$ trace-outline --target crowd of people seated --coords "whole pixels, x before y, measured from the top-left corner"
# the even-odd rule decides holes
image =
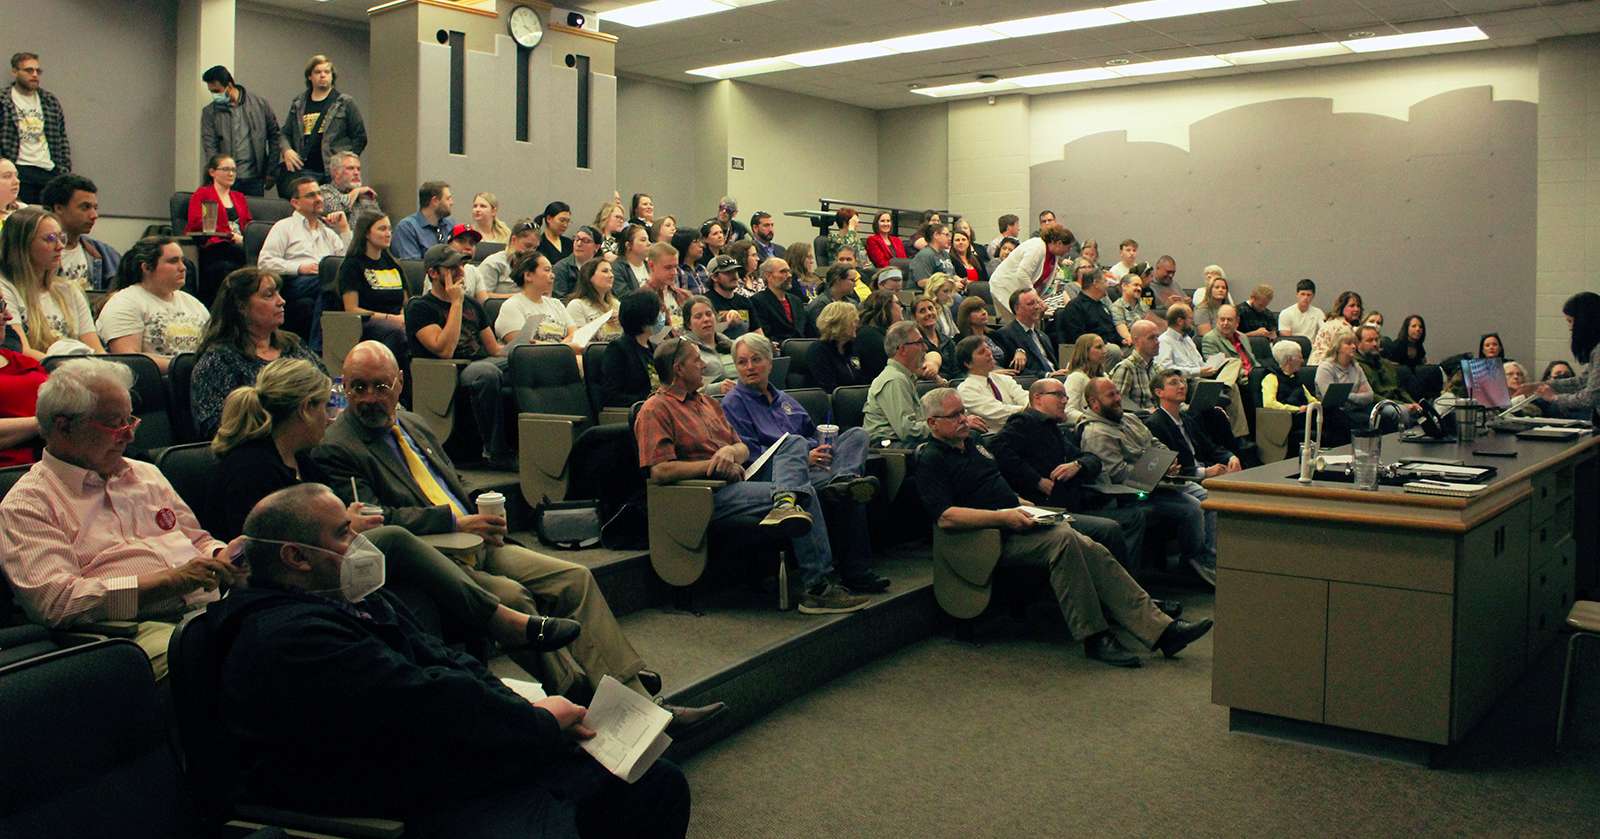
[[[0,566],[29,619],[52,626],[130,618],[159,673],[174,619],[209,604],[240,629],[224,692],[252,711],[232,732],[268,755],[259,784],[299,806],[276,778],[308,767],[306,756],[372,740],[279,741],[273,711],[301,683],[343,684],[383,671],[417,708],[438,690],[472,698],[506,748],[557,749],[582,730],[583,707],[606,675],[649,697],[662,682],[627,640],[588,569],[509,542],[506,517],[475,511],[445,443],[407,405],[408,367],[420,358],[458,361],[461,396],[488,466],[513,471],[517,442],[505,393],[513,352],[529,343],[567,346],[604,406],[629,410],[640,476],[653,483],[714,479],[712,521],[747,519],[789,548],[798,568],[800,613],[859,611],[893,584],[873,569],[873,510],[893,501],[869,463],[876,451],[904,453],[912,495],[932,528],[1001,528],[1003,564],[1044,568],[1069,630],[1093,660],[1138,667],[1112,625],[1171,657],[1212,628],[1181,619],[1181,604],[1151,599],[1135,578],[1169,540],[1200,583],[1215,585],[1218,535],[1202,481],[1260,463],[1253,436],[1259,411],[1293,414],[1291,448],[1309,406],[1336,383],[1352,387],[1324,443],[1347,439],[1376,399],[1397,401],[1415,418],[1426,402],[1460,387],[1453,359],[1502,358],[1514,393],[1539,396],[1539,412],[1592,417],[1600,391],[1600,295],[1582,292],[1565,303],[1575,366],[1554,361],[1535,380],[1495,333],[1443,364],[1429,357],[1424,316],[1406,315],[1391,338],[1356,289],[1341,291],[1325,314],[1313,279],[1295,281],[1293,303],[1275,313],[1273,284],[1242,285],[1237,301],[1223,267],[1209,264],[1188,290],[1171,255],[1142,262],[1138,241],[1124,238],[1111,265],[1045,210],[1031,236],[1007,213],[984,244],[968,219],[927,211],[912,235],[900,236],[893,213],[839,208],[814,242],[779,243],[769,212],[740,223],[738,201],[724,196],[708,216],[664,214],[649,194],[612,195],[585,226],[563,200],[507,225],[495,193],[473,193],[470,220],[456,222],[451,183],[424,181],[409,215],[361,181],[366,128],[326,56],[313,56],[281,130],[271,107],[218,66],[202,77],[214,99],[202,114],[205,177],[188,201],[185,230],[141,238],[122,251],[93,238],[99,190],[72,167],[61,102],[39,86],[39,56],[19,52],[0,120],[0,465],[33,465],[0,504]],[[186,353],[192,422],[219,460],[221,525],[208,533],[156,467],[125,455],[139,425],[132,368],[97,357],[108,353],[144,356],[166,375]],[[688,793],[671,765],[630,790],[592,778],[570,793],[580,825],[610,819],[600,801],[660,810],[663,835],[681,835]],[[511,699],[474,663],[436,641],[472,635],[495,641],[558,697],[530,706]],[[819,422],[774,372],[790,361],[824,394],[864,392],[858,428]],[[323,364],[321,316],[327,307],[361,317],[361,341],[343,357],[338,386]],[[249,254],[243,233],[269,184],[292,208]],[[1157,447],[1174,453],[1168,480],[1151,492],[1123,492],[1133,468]],[[462,533],[485,543],[468,565],[418,537]],[[703,724],[722,707],[668,708],[680,728]],[[1023,502],[1071,511],[1073,522],[1039,522]],[[404,814],[409,803],[367,784],[376,805]],[[355,576],[376,563],[388,570],[383,592]],[[359,665],[337,674],[316,656],[347,655]],[[433,603],[434,622],[412,615],[407,596]],[[349,405],[335,420],[329,399],[337,392]],[[518,779],[548,792],[566,781]]]

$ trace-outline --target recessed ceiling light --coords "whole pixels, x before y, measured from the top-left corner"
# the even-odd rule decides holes
[[[1355,31],[1348,33],[1347,37],[1350,39],[1357,39],[1374,37],[1376,33],[1371,31]]]
[[[1105,64],[1108,66],[1122,66],[1130,64],[1130,59],[1124,58],[1114,58],[1106,61]]]

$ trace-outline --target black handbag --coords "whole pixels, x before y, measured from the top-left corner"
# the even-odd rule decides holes
[[[568,550],[586,549],[598,545],[601,539],[601,520],[598,504],[591,500],[543,502],[534,510],[534,531],[541,542],[552,547]]]

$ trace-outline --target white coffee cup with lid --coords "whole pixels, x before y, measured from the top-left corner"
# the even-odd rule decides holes
[[[503,519],[506,517],[506,497],[498,491],[490,491],[481,494],[476,498],[478,511],[482,515],[498,516]]]

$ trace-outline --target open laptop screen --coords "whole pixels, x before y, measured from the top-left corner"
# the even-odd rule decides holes
[[[1482,405],[1495,408],[1504,408],[1510,403],[1510,396],[1502,359],[1498,358],[1481,359],[1477,358],[1468,358],[1461,362],[1463,382],[1469,398]]]

